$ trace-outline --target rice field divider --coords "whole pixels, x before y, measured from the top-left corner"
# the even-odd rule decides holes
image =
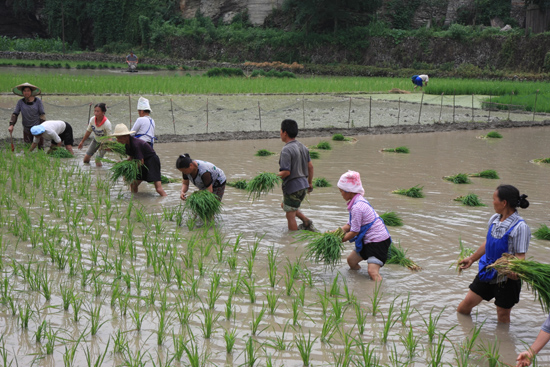
[[[282,179],[274,173],[270,172],[263,172],[258,175],[248,182],[246,189],[248,195],[248,199],[253,201],[260,200],[261,196],[273,191],[275,187],[279,185],[282,181]]]
[[[550,228],[545,224],[541,224],[539,227],[533,234],[535,237],[536,238],[540,240],[545,240],[550,241]]]
[[[383,329],[381,337],[381,340],[382,344],[386,344],[388,339],[389,333],[392,327],[396,324],[399,319],[399,318],[394,315],[394,311],[395,303],[397,297],[392,300],[392,301],[389,306],[386,318],[382,313],[383,323]]]
[[[417,309],[417,311],[421,317],[426,329],[425,328],[428,338],[430,344],[432,343],[437,330],[437,325],[446,307],[442,307],[444,308],[436,315],[434,315],[434,307],[432,307],[429,314],[428,319],[426,319]]]
[[[419,184],[408,189],[399,189],[392,191],[392,193],[407,196],[413,198],[422,198],[424,197],[423,190],[423,186],[419,188]]]
[[[469,194],[462,196],[456,198],[452,200],[460,202],[465,206],[478,207],[484,207],[488,205],[483,204],[480,199],[479,196],[473,193],[469,193]]]
[[[391,152],[396,153],[409,154],[410,152],[409,148],[405,146],[398,146],[400,147],[392,148],[385,148],[381,149],[381,152]]]
[[[500,178],[496,170],[494,170],[488,169],[490,170],[485,170],[477,173],[473,173],[468,175],[470,177],[477,177],[489,179],[498,179]]]
[[[319,338],[315,337],[312,341],[311,336],[311,332],[312,331],[308,330],[308,337],[306,340],[305,335],[301,334],[295,336],[295,340],[294,342],[298,350],[303,363],[304,367],[309,367],[310,363],[311,353],[316,340]]]
[[[550,312],[550,290],[547,285],[550,284],[550,265],[530,260],[521,260],[512,255],[504,253],[502,257],[498,259],[492,264],[488,266],[488,268],[497,270],[498,276],[503,277],[515,273],[520,279],[524,281],[534,294],[536,299],[538,300],[544,312]]]
[[[385,225],[388,226],[401,226],[403,225],[403,221],[397,212],[391,211],[380,214],[380,218],[383,220]]]
[[[397,264],[401,266],[405,267],[412,271],[419,271],[423,269],[413,261],[406,256],[407,250],[402,248],[399,241],[397,246],[393,243],[390,245],[388,257],[387,264]]]
[[[380,310],[380,303],[384,293],[382,292],[381,291],[381,283],[383,282],[376,282],[373,291],[373,295],[369,298],[371,298],[372,314],[374,316],[378,315],[377,314]]]

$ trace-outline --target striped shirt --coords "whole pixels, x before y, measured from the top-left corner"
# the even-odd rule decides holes
[[[511,232],[508,239],[508,253],[514,255],[517,253],[522,254],[527,252],[531,235],[530,227],[523,221],[516,226]],[[502,222],[500,222],[500,214],[494,214],[488,223],[488,227],[490,228],[491,224],[494,223],[491,235],[495,238],[498,239],[502,238],[508,229],[522,219],[516,211],[516,212]]]
[[[350,211],[351,219],[348,223],[351,226],[350,231],[355,232],[360,232],[362,226],[370,223],[376,219],[378,215],[365,198],[361,194],[357,194],[350,202],[348,205],[348,211]],[[365,235],[363,239],[364,244],[383,241],[389,238],[389,234],[382,220],[378,219],[372,226]]]

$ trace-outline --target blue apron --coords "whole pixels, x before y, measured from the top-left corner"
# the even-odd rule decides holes
[[[151,141],[147,143],[149,143],[151,147],[153,147],[154,141],[157,138],[148,134],[148,133],[152,126],[153,125],[152,120],[151,118],[147,116],[149,118],[150,124],[147,130],[144,134],[136,134],[135,136],[136,138],[140,138],[142,136],[149,136],[151,139]]]
[[[503,255],[502,254],[508,252],[508,237],[512,230],[523,220],[520,220],[515,224],[504,234],[502,238],[497,239],[492,236],[492,230],[494,223],[492,223],[487,234],[485,249],[485,254],[479,259],[479,268],[478,277],[480,281],[489,282],[496,277],[497,273],[496,269],[487,269],[487,266],[492,264]]]
[[[363,239],[366,234],[373,224],[378,220],[382,221],[382,223],[384,223],[383,219],[381,217],[377,216],[373,221],[362,226],[361,226],[359,234],[355,237],[349,240],[349,242],[355,242],[355,248],[357,253],[360,253],[362,249],[363,245]],[[374,210],[369,202],[365,200],[356,200],[356,201],[352,206],[352,208],[360,201],[366,202],[370,207]],[[352,217],[351,212],[351,208],[350,210],[349,219],[349,220],[351,224]],[[387,229],[387,227],[385,227],[388,234],[389,236],[389,233]],[[390,239],[391,241],[391,237],[390,235]]]

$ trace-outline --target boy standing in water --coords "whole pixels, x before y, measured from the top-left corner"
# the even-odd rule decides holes
[[[278,176],[282,178],[283,201],[281,206],[285,212],[288,223],[288,230],[295,231],[299,229],[313,230],[313,222],[302,213],[299,208],[307,193],[312,191],[313,168],[308,149],[301,143],[295,139],[298,134],[298,126],[296,121],[289,119],[285,119],[281,124],[280,136],[285,145],[281,151],[279,163],[280,167]],[[298,227],[295,217],[298,217],[303,223]]]

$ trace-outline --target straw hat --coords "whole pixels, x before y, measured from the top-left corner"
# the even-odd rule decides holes
[[[20,96],[23,96],[23,88],[28,87],[30,88],[32,93],[31,95],[34,96],[41,94],[41,89],[29,83],[25,82],[25,83],[18,85],[12,89],[13,93]]]
[[[114,132],[110,135],[113,136],[120,136],[129,135],[135,133],[135,131],[130,131],[125,124],[117,124],[115,127]]]
[[[141,97],[138,99],[137,110],[148,110],[152,112],[148,99]]]

